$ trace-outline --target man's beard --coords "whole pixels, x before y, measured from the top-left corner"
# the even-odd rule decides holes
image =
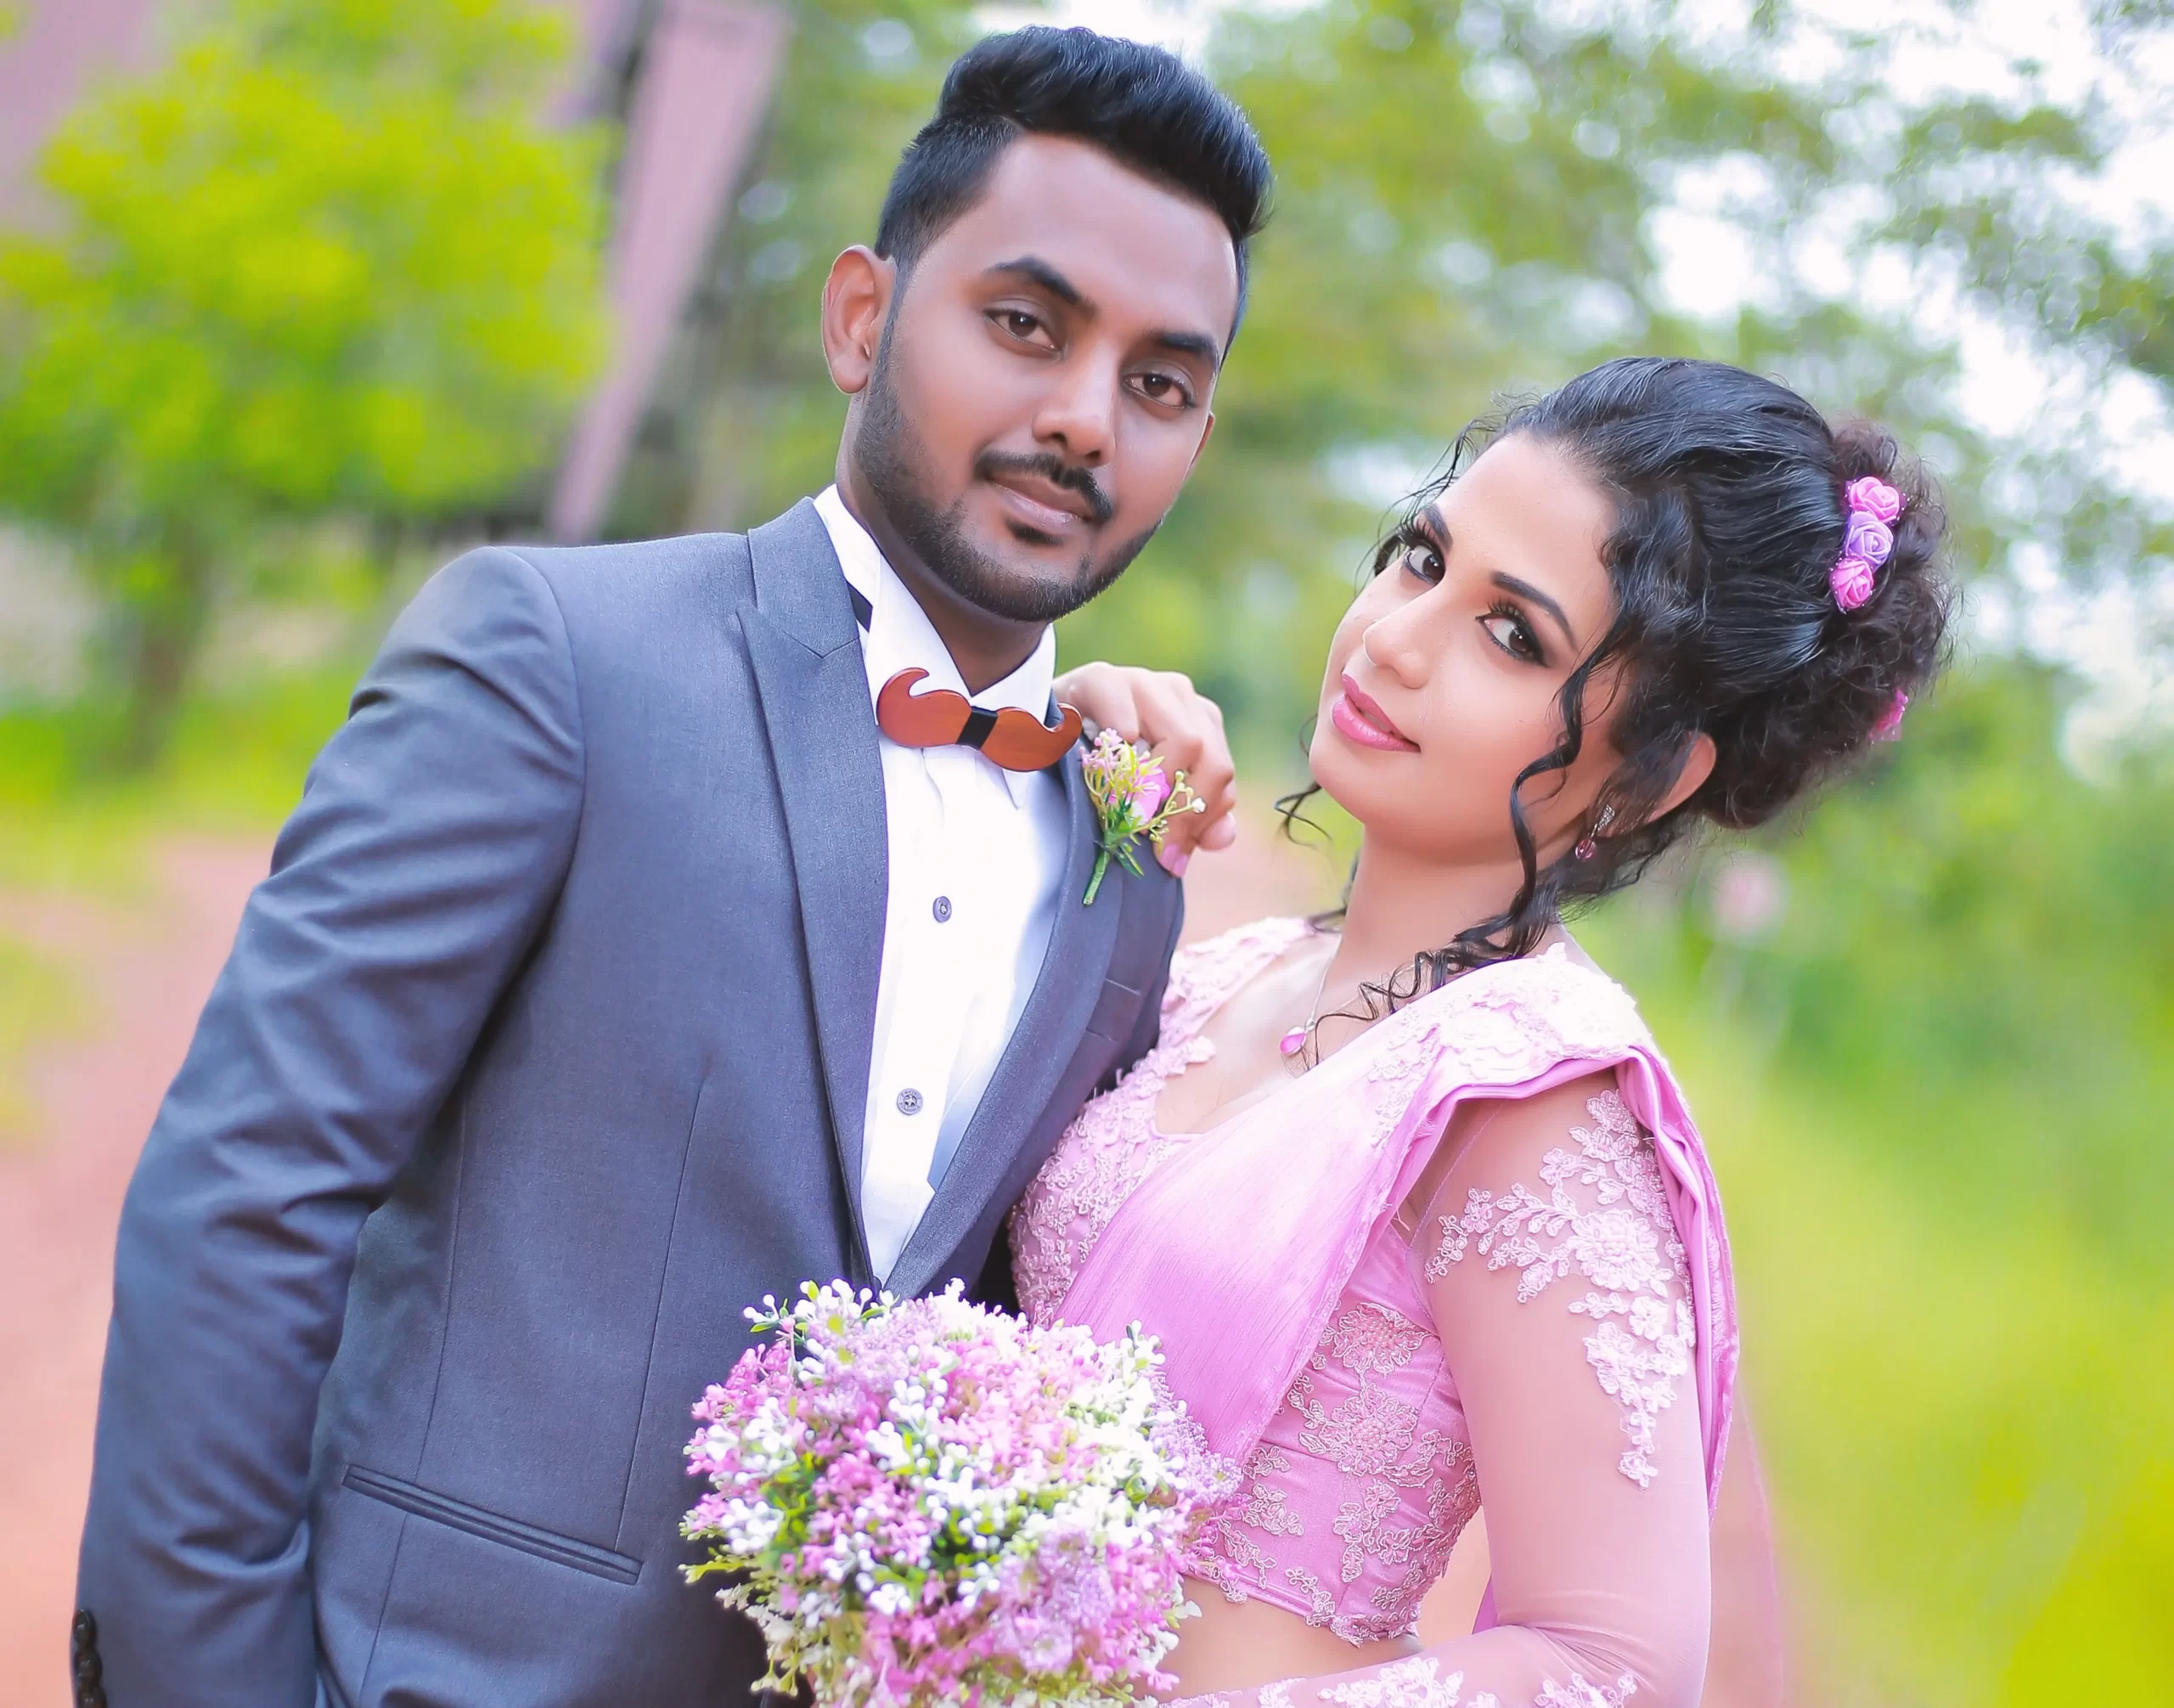
[[[867,388],[854,452],[863,478],[900,541],[934,577],[966,602],[994,616],[1023,623],[1050,623],[1084,606],[1115,581],[1152,538],[1160,522],[1121,544],[1098,566],[1090,552],[1083,555],[1071,579],[1050,579],[1015,572],[967,540],[963,526],[965,499],[941,510],[927,497],[927,483],[910,458],[910,430],[889,378],[890,330],[887,325]],[[1109,500],[1086,471],[1052,456],[1017,457],[985,451],[976,463],[975,476],[981,480],[1003,471],[1031,471],[1087,499],[1098,522],[1107,520]]]

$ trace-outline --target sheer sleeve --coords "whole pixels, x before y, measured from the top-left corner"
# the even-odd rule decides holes
[[[1518,1102],[1478,1105],[1451,1135],[1456,1148],[1416,1231],[1412,1249],[1469,1428],[1492,1555],[1492,1626],[1386,1665],[1201,1699],[1237,1708],[1694,1708],[1702,1687],[1711,1610],[1708,1498],[1691,1358],[1694,1331],[1687,1265],[1649,1141],[1603,1074]]]

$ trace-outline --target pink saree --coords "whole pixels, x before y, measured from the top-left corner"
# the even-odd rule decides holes
[[[1730,1261],[1716,1185],[1681,1094],[1627,993],[1561,950],[1478,970],[1387,1018],[1301,1079],[1199,1136],[1152,1134],[1156,1157],[1079,1257],[1058,1313],[1107,1336],[1137,1322],[1162,1341],[1167,1380],[1217,1453],[1251,1472],[1281,1429],[1295,1447],[1355,1440],[1339,1418],[1392,1415],[1391,1377],[1377,1322],[1366,1358],[1348,1361],[1351,1405],[1331,1416],[1308,1384],[1328,1380],[1358,1311],[1375,1311],[1406,1360],[1429,1309],[1451,1358],[1434,1385],[1464,1415],[1490,1518],[1496,1580],[1473,1636],[1388,1666],[1223,1695],[1231,1708],[1258,1694],[1264,1708],[1315,1700],[1359,1708],[1505,1708],[1525,1700],[1546,1708],[1695,1700],[1706,1638],[1705,1521],[1720,1485],[1738,1345]],[[1388,1220],[1416,1187],[1453,1113],[1468,1100],[1518,1102],[1602,1072],[1612,1074],[1624,1120],[1609,1153],[1607,1132],[1573,1131],[1584,1160],[1557,1147],[1542,1158],[1457,1161],[1422,1226],[1442,1229],[1422,1288],[1394,1309],[1377,1301]],[[1603,1206],[1637,1198],[1642,1183],[1688,1299],[1684,1331],[1673,1344],[1687,1351],[1704,1498],[1687,1521],[1681,1511],[1657,1529],[1637,1503],[1656,1477],[1636,1429],[1687,1429],[1667,1373],[1621,1330],[1672,1309],[1642,1296],[1653,1270],[1610,1269],[1585,1232],[1605,1236]],[[1616,1399],[1635,1448],[1605,1464],[1565,1466],[1562,1446],[1527,1451],[1516,1422],[1486,1423],[1483,1400],[1516,1394],[1551,1417],[1592,1402],[1563,1384],[1573,1365]],[[1580,1361],[1564,1358],[1561,1333],[1517,1310],[1574,1266],[1597,1288],[1569,1310],[1595,1326]],[[1332,1580],[1336,1542],[1302,1526],[1296,1501],[1280,1521],[1291,1546]],[[1134,1100],[1205,1046],[1169,1035]],[[1333,1519],[1349,1581],[1366,1517],[1349,1502]],[[1662,1577],[1681,1585],[1669,1608],[1640,1606]],[[1512,1183],[1535,1164],[1550,1197]],[[1545,1361],[1551,1388],[1528,1386],[1523,1365]],[[1514,1264],[1520,1271],[1514,1305],[1505,1278],[1486,1273]],[[1279,1410],[1304,1401],[1310,1427]],[[1213,1006],[1193,995],[1194,1029]],[[1687,1434],[1677,1455],[1695,1480]],[[1445,1429],[1424,1438],[1463,1452]],[[1445,1546],[1413,1569],[1438,1570]],[[1529,1512],[1529,1536],[1506,1527]]]

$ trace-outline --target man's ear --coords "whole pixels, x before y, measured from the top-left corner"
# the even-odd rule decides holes
[[[896,263],[876,255],[865,245],[853,245],[835,259],[824,287],[821,326],[826,363],[835,386],[850,397],[865,389],[872,373],[897,279]]]

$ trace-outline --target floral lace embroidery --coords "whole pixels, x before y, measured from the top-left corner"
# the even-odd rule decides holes
[[[1237,1604],[1249,1600],[1249,1588],[1267,1584],[1279,1562],[1240,1526],[1253,1526],[1271,1536],[1303,1536],[1303,1519],[1286,1508],[1284,1491],[1263,1488],[1260,1479],[1290,1469],[1289,1456],[1271,1444],[1258,1446],[1245,1464],[1237,1502],[1227,1503],[1208,1519],[1197,1542],[1186,1553],[1186,1570],[1220,1589],[1228,1601]]]
[[[1267,1475],[1285,1474],[1291,1468],[1289,1457],[1273,1445],[1264,1445],[1249,1458],[1243,1508],[1235,1519],[1271,1536],[1301,1536],[1304,1534],[1302,1517],[1288,1509],[1286,1491],[1270,1486],[1262,1480]]]
[[[1302,1372],[1287,1400],[1306,1421],[1300,1444],[1332,1463],[1356,1485],[1355,1497],[1341,1503],[1330,1528],[1343,1541],[1337,1575],[1348,1586],[1370,1576],[1377,1580],[1368,1598],[1371,1612],[1343,1612],[1333,1592],[1315,1571],[1298,1566],[1286,1570],[1283,1578],[1308,1598],[1307,1621],[1354,1643],[1396,1638],[1411,1631],[1423,1596],[1442,1573],[1458,1536],[1479,1506],[1476,1468],[1466,1442],[1418,1426],[1418,1407],[1375,1390],[1363,1377],[1361,1390],[1332,1412],[1313,1396],[1310,1376]],[[1405,1509],[1404,1491],[1423,1486],[1427,1515],[1415,1522],[1395,1522]],[[1277,1470],[1288,1468],[1288,1457],[1273,1447]],[[1281,1512],[1281,1491],[1273,1491],[1271,1512]]]
[[[1451,1478],[1431,1478],[1427,1489],[1428,1516],[1417,1525],[1399,1527],[1365,1521],[1369,1508],[1365,1501],[1345,1503],[1335,1529],[1347,1542],[1343,1567],[1346,1582],[1355,1579],[1353,1552],[1358,1550],[1361,1569],[1367,1561],[1402,1574],[1393,1582],[1377,1585],[1369,1599],[1387,1627],[1381,1634],[1394,1638],[1413,1628],[1422,1598],[1445,1570],[1455,1544],[1480,1506],[1478,1477],[1470,1449],[1462,1441],[1452,1441],[1446,1456]]]
[[[1439,1431],[1419,1429],[1420,1406],[1378,1388],[1364,1376],[1358,1391],[1332,1411],[1314,1396],[1311,1373],[1302,1371],[1287,1395],[1288,1403],[1306,1420],[1299,1441],[1307,1450],[1329,1460],[1346,1475],[1381,1477],[1402,1488],[1419,1487],[1426,1480],[1433,1459],[1448,1446],[1449,1438]]]
[[[1467,1701],[1462,1694],[1465,1677],[1461,1671],[1442,1675],[1437,1658],[1419,1655],[1385,1665],[1377,1671],[1321,1689],[1321,1700],[1338,1708],[1499,1708],[1499,1699],[1492,1691],[1482,1691]],[[1595,1687],[1580,1674],[1573,1673],[1569,1686],[1546,1678],[1532,1708],[1625,1708],[1636,1690],[1635,1677],[1626,1672],[1611,1688]],[[1256,1708],[1293,1708],[1292,1686],[1307,1682],[1293,1678],[1265,1684],[1253,1693]],[[1212,1694],[1182,1699],[1168,1708],[1231,1708],[1228,1696]]]
[[[1367,1301],[1343,1312],[1328,1328],[1310,1361],[1314,1370],[1326,1370],[1331,1356],[1360,1376],[1393,1372],[1408,1364],[1430,1337],[1431,1330],[1408,1320],[1386,1305]]]
[[[1369,1555],[1378,1555],[1387,1561],[1409,1531],[1399,1532],[1385,1524],[1400,1506],[1400,1492],[1392,1484],[1370,1482],[1359,1499],[1344,1502],[1332,1527],[1336,1535],[1346,1540],[1340,1564],[1341,1581],[1347,1584],[1358,1581]]]
[[[1573,1672],[1568,1687],[1559,1684],[1551,1677],[1545,1680],[1533,1708],[1622,1708],[1636,1692],[1636,1681],[1630,1673],[1622,1674],[1612,1688],[1593,1686],[1581,1674]]]
[[[1054,1155],[1013,1213],[1015,1280],[1023,1311],[1033,1320],[1045,1321],[1054,1315],[1080,1265],[1126,1199],[1178,1146],[1150,1132],[1134,1135],[1112,1133],[1107,1142],[1071,1146]],[[1118,1109],[1105,1108],[1100,1118],[1114,1128]],[[1129,1087],[1121,1085],[1107,1096],[1127,1101]]]
[[[1336,1618],[1334,1598],[1315,1573],[1303,1567],[1292,1567],[1286,1571],[1286,1579],[1307,1596],[1311,1605],[1304,1617],[1309,1626],[1323,1627],[1333,1626]]]
[[[1484,1693],[1467,1705],[1462,1695],[1463,1673],[1440,1674],[1437,1660],[1422,1654],[1387,1665],[1370,1676],[1326,1688],[1321,1693],[1324,1700],[1343,1708],[1496,1708],[1492,1693]]]
[[[1424,1272],[1430,1282],[1442,1279],[1474,1243],[1492,1271],[1513,1265],[1520,1271],[1517,1297],[1528,1303],[1575,1267],[1597,1289],[1568,1308],[1597,1324],[1584,1345],[1601,1386],[1617,1403],[1630,1445],[1618,1462],[1620,1473],[1645,1487],[1658,1472],[1649,1458],[1659,1418],[1676,1399],[1676,1379],[1689,1373],[1695,1331],[1686,1251],[1676,1233],[1658,1161],[1641,1127],[1614,1091],[1588,1101],[1595,1128],[1571,1130],[1579,1152],[1549,1150],[1539,1170],[1549,1195],[1543,1198],[1519,1182],[1501,1196],[1473,1188],[1462,1215],[1440,1217],[1443,1236]],[[1582,1209],[1571,1188],[1586,1188],[1596,1207]]]
[[[1112,1089],[1087,1103],[1011,1215],[1015,1281],[1022,1308],[1033,1321],[1053,1317],[1080,1265],[1118,1211],[1149,1175],[1192,1136],[1163,1136],[1153,1125],[1154,1108],[1167,1080],[1214,1056],[1213,1042],[1199,1035],[1210,1017],[1235,991],[1310,929],[1304,921],[1271,918],[1188,948],[1174,959],[1162,1006],[1159,1040]]]

